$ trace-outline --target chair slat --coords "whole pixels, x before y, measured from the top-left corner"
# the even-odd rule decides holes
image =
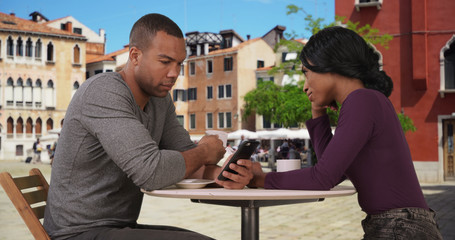
[[[47,196],[49,185],[39,169],[35,168],[29,171],[30,176],[13,178],[8,172],[0,173],[0,183],[16,208],[35,239],[41,239],[50,240],[50,238],[43,227],[40,221],[44,216],[45,205],[42,205],[32,208],[30,204],[36,203],[47,199]],[[20,190],[34,187],[38,190],[32,191],[25,191],[25,194]]]
[[[29,204],[34,204],[40,202],[46,201],[47,199],[47,193],[45,192],[46,191],[42,189],[40,190],[24,193],[23,194],[23,195],[26,200]]]
[[[41,206],[35,208],[32,208],[32,210],[37,218],[39,219],[43,219],[44,217],[45,209],[45,205]]]
[[[38,175],[30,175],[32,176],[18,177],[13,179],[17,187],[21,190],[34,187],[41,186],[42,186],[42,184],[40,180]]]

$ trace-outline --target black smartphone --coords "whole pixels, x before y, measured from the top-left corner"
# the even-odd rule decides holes
[[[225,170],[226,171],[230,172],[236,174],[238,173],[228,167],[232,163],[236,163],[240,159],[250,159],[251,156],[254,152],[259,144],[259,142],[255,140],[248,140],[241,143],[236,151],[225,166],[221,172],[218,176],[218,179],[223,181],[230,180],[222,175],[222,174]]]

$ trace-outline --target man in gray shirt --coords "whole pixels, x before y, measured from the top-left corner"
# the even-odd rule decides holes
[[[188,132],[177,122],[174,105],[169,93],[177,78],[183,61],[186,57],[185,42],[180,28],[170,19],[160,14],[149,14],[144,16],[135,23],[130,34],[129,58],[123,70],[118,73],[107,73],[99,74],[89,79],[78,89],[68,108],[53,164],[49,193],[44,222],[44,226],[52,239],[207,239],[208,237],[183,229],[168,227],[141,225],[136,222],[140,212],[143,196],[141,188],[148,190],[159,189],[173,184],[187,177],[215,179],[221,170],[216,164],[226,152],[217,136],[204,136],[197,145],[190,140]],[[238,165],[231,163],[230,167],[240,174],[223,173],[230,181],[215,181],[224,188],[243,188],[252,179],[251,162],[247,160],[240,160]]]

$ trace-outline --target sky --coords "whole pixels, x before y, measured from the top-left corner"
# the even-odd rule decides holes
[[[123,48],[128,43],[129,33],[134,22],[144,15],[150,13],[159,13],[167,16],[176,22],[184,33],[193,31],[218,33],[223,30],[232,29],[246,40],[248,34],[252,38],[261,37],[276,26],[279,25],[287,27],[285,33],[295,32],[299,37],[308,38],[312,35],[305,30],[304,13],[286,15],[286,6],[292,4],[300,6],[307,14],[311,14],[314,18],[324,18],[326,24],[334,21],[334,0],[131,0],[127,1],[85,0],[73,1],[51,0],[0,0],[0,12],[7,13],[14,12],[19,18],[31,19],[30,14],[36,10],[50,20],[71,16],[97,33],[99,33],[99,29],[104,29],[106,33],[106,53],[110,53]]]

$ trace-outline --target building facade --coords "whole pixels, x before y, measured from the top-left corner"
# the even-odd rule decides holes
[[[453,130],[455,123],[455,21],[450,17],[455,10],[455,1],[449,0],[432,1],[428,0],[398,0],[394,1],[372,0],[335,0],[335,14],[339,16],[345,16],[353,22],[360,22],[360,26],[368,24],[384,33],[391,34],[394,38],[389,44],[389,49],[385,49],[380,46],[375,46],[383,58],[383,68],[392,79],[394,83],[394,89],[390,98],[397,112],[403,112],[412,119],[417,129],[415,132],[408,132],[406,136],[419,179],[425,182],[438,182],[455,179],[454,160]]]
[[[31,148],[36,139],[47,135],[48,130],[60,127],[72,94],[85,79],[85,62],[86,38],[82,35],[50,27],[42,24],[48,20],[41,15],[33,15],[33,20],[27,20],[17,17],[13,14],[0,13],[0,138],[0,160],[24,160],[27,156],[27,150]]]
[[[261,67],[273,65],[275,61],[275,53],[269,43],[276,44],[277,38],[271,40],[266,38],[272,35],[276,35],[276,31],[271,31],[263,37],[245,40],[233,30],[226,30],[219,33],[207,33],[191,32],[186,34],[187,52],[188,56],[183,66],[179,77],[172,92],[176,108],[177,117],[182,124],[189,132],[193,140],[198,140],[203,136],[206,130],[218,130],[230,132],[240,129],[255,130],[255,116],[242,121],[243,96],[249,91],[255,88],[257,83],[256,70]]]

